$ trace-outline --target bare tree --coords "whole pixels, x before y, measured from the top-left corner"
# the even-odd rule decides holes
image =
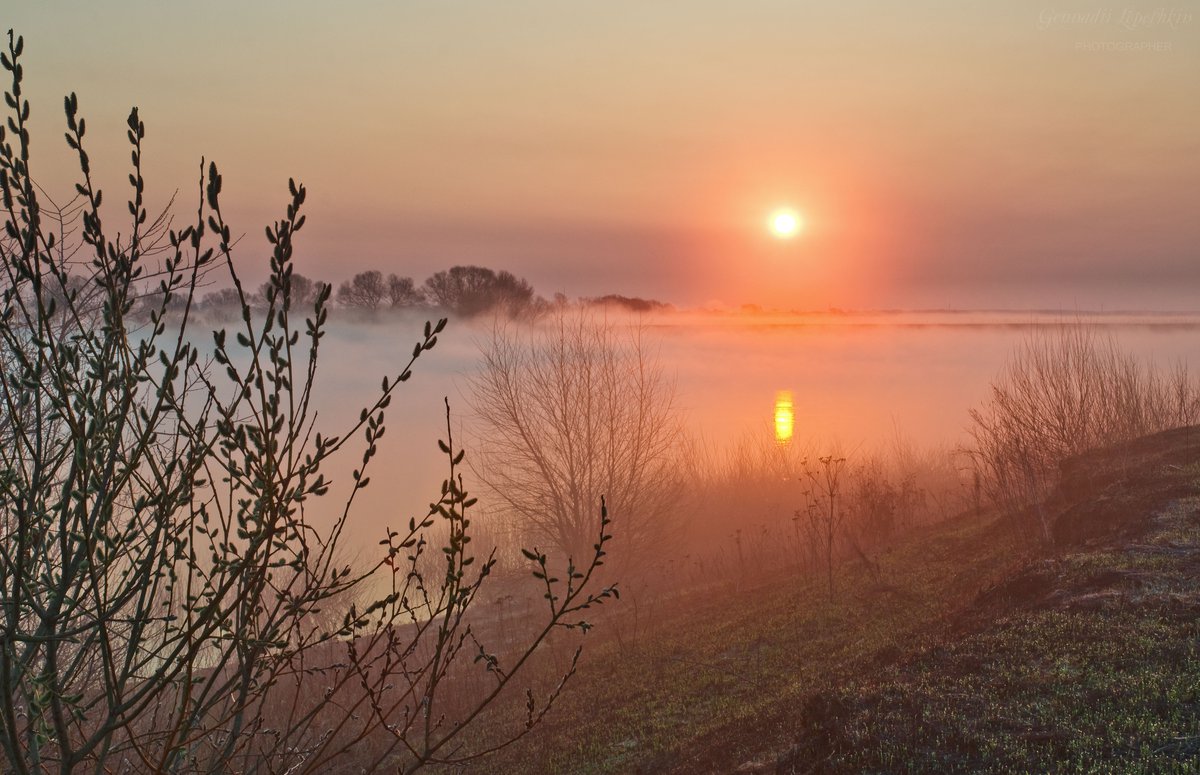
[[[587,313],[562,312],[542,328],[497,327],[481,346],[482,366],[471,382],[479,449],[475,471],[533,540],[547,542],[573,556],[585,556],[592,546],[588,524],[591,505],[604,493],[622,526],[624,558],[635,560],[661,548],[679,529],[678,503],[683,485],[677,458],[682,429],[675,408],[675,388],[647,347],[640,327],[622,328]]]
[[[455,266],[448,270],[437,272],[426,280],[424,287],[426,295],[431,302],[454,314],[468,317],[499,308],[514,316],[518,316],[537,306],[534,290],[528,282],[506,271],[497,272],[487,268],[475,266]]]
[[[416,288],[413,279],[409,277],[401,277],[391,273],[387,279],[387,287],[388,299],[392,307],[409,307],[421,304],[424,300],[424,294],[420,289]]]
[[[225,288],[206,293],[198,301],[197,307],[199,311],[203,312],[207,320],[214,322],[222,322],[234,319],[241,314],[242,298],[238,291],[233,288]]]
[[[579,614],[616,591],[586,592],[604,553],[609,523],[601,500],[595,552],[557,579],[544,552],[527,553],[547,602],[541,622],[525,644],[494,654],[472,628],[471,610],[494,559],[476,563],[469,549],[470,497],[458,472],[464,457],[449,434],[441,444],[450,472],[428,514],[384,534],[378,554],[357,570],[338,561],[343,535],[386,429],[385,411],[418,358],[433,348],[446,322],[427,323],[408,362],[384,379],[379,393],[345,432],[335,436],[317,431],[312,389],[327,318],[328,287],[319,293],[307,319],[294,317],[292,256],[307,191],[292,180],[285,214],[267,229],[271,249],[265,311],[251,309],[220,202],[222,182],[215,164],[202,165],[194,222],[170,232],[156,296],[137,293],[158,233],[145,208],[141,161],[145,128],[135,107],[126,122],[132,155],[128,221],[114,239],[104,222],[75,94],[65,99],[68,146],[77,154],[83,203],[81,241],[91,260],[86,285],[98,289],[96,302],[85,304],[57,258],[61,246],[44,215],[30,168],[29,105],[22,94],[21,40],[10,32],[2,67],[10,74],[8,135],[0,128],[0,364],[0,406],[6,437],[0,448],[0,761],[5,772],[330,772],[331,763],[346,762],[345,771],[412,771],[432,762],[460,762],[487,752],[463,747],[462,733],[502,693],[552,629],[588,627]],[[199,278],[218,271],[237,295],[241,323],[214,332],[212,349],[203,353],[191,335]],[[331,526],[309,519],[312,503],[332,496],[324,467],[356,444],[362,452]],[[446,532],[439,575],[426,579],[420,562],[435,522]],[[537,724],[561,689],[535,701],[501,745]],[[130,327],[137,298],[156,300],[144,328]],[[474,670],[487,681],[482,692],[461,692],[460,678]]]
[[[337,301],[344,306],[370,310],[374,310],[378,308],[386,297],[388,290],[381,272],[374,270],[358,273],[349,281],[343,282],[339,287],[337,293]]]
[[[312,309],[319,295],[321,295],[328,284],[323,281],[315,281],[297,272],[291,272],[288,290],[291,305],[298,310],[307,310]],[[273,287],[271,281],[260,285],[259,296],[268,303]]]

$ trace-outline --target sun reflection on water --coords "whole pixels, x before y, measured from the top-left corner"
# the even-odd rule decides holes
[[[775,436],[777,443],[786,444],[791,441],[794,430],[794,418],[793,397],[791,391],[780,391],[776,393],[774,416]]]

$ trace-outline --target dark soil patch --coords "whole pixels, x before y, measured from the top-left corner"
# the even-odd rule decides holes
[[[1124,445],[1094,451],[1066,460],[1061,467],[1061,483],[1057,492],[1045,506],[1055,512],[1052,532],[1056,550],[1066,551],[1101,542],[1128,541],[1143,532],[1154,513],[1171,501],[1198,493],[1195,464],[1200,457],[1200,427],[1188,427],[1168,431],[1139,439]]]

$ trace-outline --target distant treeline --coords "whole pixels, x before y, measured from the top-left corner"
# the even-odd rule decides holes
[[[374,270],[360,272],[334,288],[327,282],[295,273],[291,274],[291,309],[308,311],[325,288],[329,287],[332,306],[362,315],[384,311],[415,310],[442,313],[458,317],[473,317],[485,314],[501,314],[514,318],[536,318],[550,311],[575,304],[587,306],[613,306],[632,312],[650,312],[670,309],[672,305],[656,300],[612,294],[596,297],[583,297],[573,302],[564,294],[556,292],[550,300],[539,295],[528,281],[507,271],[467,265],[436,272],[419,285],[411,278]],[[238,292],[231,287],[204,293],[192,303],[207,319],[220,320],[236,317],[241,308]],[[246,300],[254,307],[266,306],[268,285],[264,284]],[[143,297],[141,307],[153,310],[161,300],[160,290]],[[180,312],[186,299],[176,296],[168,306]]]

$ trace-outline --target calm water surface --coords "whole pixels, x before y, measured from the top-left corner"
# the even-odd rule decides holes
[[[964,443],[969,409],[986,398],[989,384],[1015,346],[1034,331],[1080,319],[1076,316],[1012,312],[1008,313],[916,313],[825,315],[781,317],[676,314],[643,322],[665,370],[675,378],[679,404],[692,431],[714,445],[728,445],[754,433],[769,438],[776,432],[776,395],[790,391],[793,404],[793,431],[796,442],[821,446],[838,442],[843,449],[869,448],[894,438],[897,432],[922,446]],[[471,425],[465,385],[476,364],[476,340],[487,333],[487,325],[451,323],[434,350],[422,356],[388,413],[388,431],[371,471],[373,482],[360,506],[356,530],[368,544],[390,524],[424,510],[446,472],[435,445],[445,434],[444,396],[452,402],[455,433],[462,439]],[[408,358],[422,322],[392,320],[385,323],[334,326],[327,338],[319,385],[320,428],[332,431],[352,420],[375,393],[384,374],[394,375]],[[1100,315],[1085,320],[1116,336],[1124,347],[1167,367],[1180,360],[1200,366],[1200,315]]]

